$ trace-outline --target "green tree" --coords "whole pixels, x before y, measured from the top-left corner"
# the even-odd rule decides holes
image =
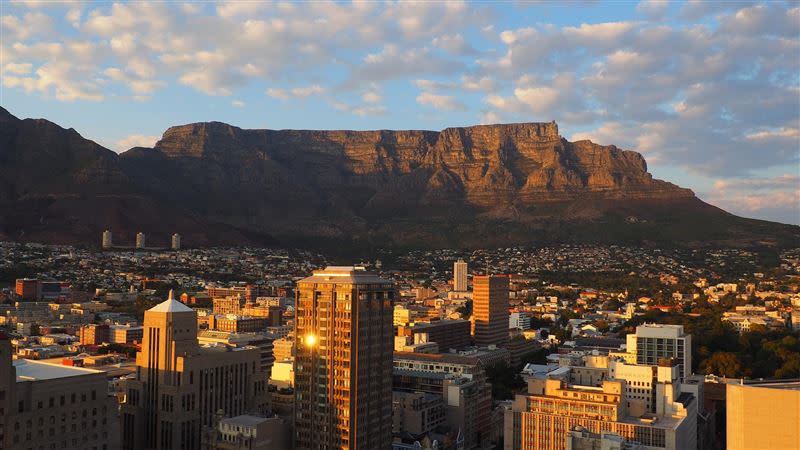
[[[728,377],[737,377],[741,375],[742,369],[742,365],[740,360],[734,353],[728,352],[717,352],[703,362],[701,368],[704,374],[713,374]]]
[[[471,317],[472,313],[472,300],[467,300],[464,305],[456,309],[456,311],[460,314],[463,319],[468,319]]]

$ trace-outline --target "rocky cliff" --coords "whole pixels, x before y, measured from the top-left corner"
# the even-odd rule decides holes
[[[691,191],[651,177],[641,154],[587,141],[570,142],[560,136],[555,122],[487,125],[431,131],[387,131],[246,130],[219,122],[190,124],[169,128],[154,148],[135,148],[118,155],[46,121],[20,121],[6,112],[7,128],[16,130],[12,138],[1,132],[0,158],[13,153],[13,164],[6,164],[12,183],[0,192],[11,203],[26,199],[32,189],[47,199],[74,192],[87,197],[88,204],[109,193],[154,205],[134,217],[115,203],[98,206],[97,217],[73,220],[89,236],[108,226],[120,228],[117,234],[155,227],[191,233],[198,243],[265,242],[273,237],[286,245],[425,246],[484,246],[568,241],[639,242],[647,240],[691,242],[751,239],[779,240],[798,236],[796,228],[738,218],[698,200]],[[13,237],[26,227],[6,223],[4,232]],[[34,174],[47,173],[52,182],[41,183]],[[115,214],[125,217],[107,225],[102,222]]]

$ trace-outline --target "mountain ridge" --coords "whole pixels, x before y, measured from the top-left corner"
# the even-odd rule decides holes
[[[157,236],[174,230],[183,233],[193,245],[244,244],[395,246],[409,247],[532,244],[552,242],[668,242],[693,245],[729,241],[778,243],[799,239],[798,227],[736,217],[699,200],[692,191],[652,177],[641,153],[583,141],[570,142],[560,136],[556,122],[479,125],[431,130],[274,130],[244,129],[217,121],[170,126],[153,148],[137,147],[118,154],[49,122],[26,122],[3,110],[0,159],[6,157],[8,181],[0,184],[0,206],[14,208],[25,204],[26,218],[0,220],[0,236],[26,240],[54,240],[59,233],[67,239],[95,241],[101,230],[110,227],[115,235],[128,236],[140,230]],[[64,207],[53,210],[54,198],[74,195],[69,205],[83,211],[97,211],[95,220],[70,214],[71,220],[55,220]],[[52,221],[50,229],[31,220],[41,208]],[[57,174],[49,183],[30,183],[36,173]],[[36,198],[47,199],[48,205],[29,205]],[[29,152],[29,159],[18,157]]]

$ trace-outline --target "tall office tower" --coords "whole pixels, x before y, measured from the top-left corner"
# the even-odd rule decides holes
[[[174,250],[180,250],[181,246],[181,238],[180,234],[176,233],[172,235],[171,240],[171,249]]]
[[[102,233],[102,237],[101,244],[103,249],[108,249],[112,247],[113,246],[112,233],[110,230],[106,230]]]
[[[144,334],[141,349],[136,358],[136,379],[126,381],[126,401],[122,405],[122,443],[125,450],[144,449],[200,449],[203,442],[213,438],[219,417],[233,417],[243,414],[264,414],[268,411],[267,374],[262,371],[260,349],[252,346],[233,348],[218,345],[202,346],[198,344],[197,316],[195,311],[175,300],[171,291],[168,299],[145,312],[144,321]]]
[[[137,249],[141,249],[145,248],[145,234],[142,232],[138,232],[136,235],[135,246]]]
[[[473,315],[475,344],[479,346],[496,345],[500,346],[508,342],[509,306],[509,299],[508,295],[509,285],[509,280],[507,276],[486,275],[487,276],[474,276],[473,281]]]
[[[727,448],[732,450],[761,449],[800,449],[800,381],[794,380],[744,381],[735,380],[726,384],[726,398]]]
[[[673,358],[678,359],[681,379],[685,379],[692,374],[691,335],[684,334],[684,329],[682,325],[644,324],[636,327],[636,334],[627,334],[627,352],[635,356],[636,364],[657,365],[662,358]]]
[[[467,291],[467,287],[468,285],[467,280],[468,264],[462,259],[460,259],[454,263],[454,267],[453,271],[454,275],[454,291],[462,292]]]
[[[396,296],[396,287],[392,282],[357,267],[335,267],[329,266],[298,282],[296,294],[295,347],[295,448],[299,450],[312,449],[350,449],[367,450],[391,448],[392,409],[393,301]]]

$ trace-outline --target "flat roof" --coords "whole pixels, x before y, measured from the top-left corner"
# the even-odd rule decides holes
[[[229,418],[221,418],[219,422],[233,425],[248,426],[256,426],[259,424],[270,420],[270,418],[263,417],[259,416],[247,415],[240,415],[235,417]]]
[[[375,284],[387,284],[392,282],[380,277],[375,273],[366,271],[364,268],[352,266],[329,266],[322,270],[314,270],[312,276],[299,280],[298,283],[352,283]]]
[[[731,382],[730,384],[738,385],[746,387],[753,387],[775,389],[792,390],[796,390],[800,391],[800,380],[796,379],[788,379],[786,380],[764,380],[762,381],[744,380],[744,384],[739,381]]]
[[[44,362],[24,359],[18,359],[13,361],[13,365],[16,370],[16,382],[47,380],[78,376],[97,374],[103,374],[102,371],[92,369],[52,364]]]

